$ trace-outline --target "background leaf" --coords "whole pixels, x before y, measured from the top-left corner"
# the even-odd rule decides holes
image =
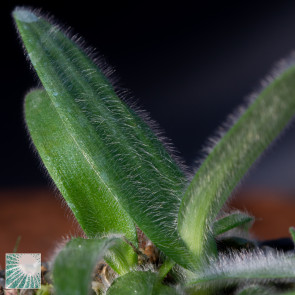
[[[228,198],[241,179],[255,161],[269,145],[280,133],[289,122],[294,115],[295,111],[295,67],[292,65],[280,75],[261,92],[256,99],[240,117],[238,120],[216,145],[199,169],[187,189],[183,198],[179,214],[179,219],[178,227],[182,237],[190,249],[196,256],[201,257],[207,252],[208,244],[212,243],[212,239],[209,238],[214,220]]]
[[[213,232],[214,236],[216,236],[226,232],[236,227],[240,227],[243,226],[245,227],[254,222],[254,218],[253,217],[241,212],[236,212],[238,213],[232,213],[215,221],[213,225]]]
[[[294,227],[290,227],[289,230],[290,233],[293,241],[294,244],[295,242],[295,228]]]

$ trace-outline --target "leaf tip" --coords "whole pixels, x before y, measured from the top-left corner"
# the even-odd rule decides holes
[[[289,228],[289,232],[293,241],[294,245],[295,243],[295,226],[294,228],[293,226]]]
[[[13,10],[12,15],[14,18],[14,19],[22,22],[29,23],[35,22],[39,20],[39,17],[30,9],[23,7],[17,7]]]

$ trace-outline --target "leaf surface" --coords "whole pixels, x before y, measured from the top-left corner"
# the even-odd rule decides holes
[[[236,295],[288,295],[284,292],[278,292],[273,288],[261,285],[250,285],[252,286],[248,286],[241,289],[236,292]]]
[[[163,285],[158,282],[158,278],[156,274],[150,271],[138,271],[136,272],[131,272],[127,274],[116,279],[112,285],[107,291],[107,295],[175,295],[180,294],[177,290],[172,288],[168,286]]]
[[[54,142],[54,154],[50,153],[53,145],[42,150],[38,148],[41,135],[34,135],[33,140],[48,171],[78,220],[85,219],[81,225],[88,235],[92,236],[103,231],[107,231],[111,221],[105,223],[101,222],[108,214],[113,218],[112,208],[119,208],[119,216],[125,210],[144,233],[167,255],[182,265],[194,264],[191,255],[177,233],[177,216],[186,180],[184,174],[147,124],[128,105],[118,98],[111,84],[102,72],[84,52],[81,48],[66,36],[58,26],[52,24],[37,13],[24,8],[17,8],[13,14],[17,26],[31,61],[48,95],[51,104],[63,125],[63,132],[59,129],[54,135],[59,139]],[[123,218],[129,224],[124,232],[130,241],[136,244],[134,232],[125,214]],[[110,206],[111,214],[105,209],[105,214],[100,215],[102,210],[97,208],[102,204],[105,208]],[[83,205],[85,197],[93,202],[93,207]],[[89,219],[85,214],[86,210],[91,212]],[[72,142],[65,143],[64,136]],[[29,125],[30,133],[35,131]],[[94,219],[95,214],[100,221]],[[83,206],[85,211],[79,211]]]
[[[91,164],[91,159],[84,155],[81,145],[77,141],[71,132],[67,132],[67,128],[58,113],[54,105],[44,90],[36,90],[31,92],[26,96],[25,105],[25,114],[26,120],[31,136],[40,155],[51,176],[59,188],[83,229],[89,237],[93,237],[99,234],[114,233],[122,233],[136,245],[136,233],[133,221],[109,191],[101,185],[100,172],[95,170]],[[126,258],[130,266],[134,265],[137,261],[137,256],[129,245],[124,245]]]
[[[121,242],[120,238],[112,237],[114,238],[90,239],[84,239],[80,238],[72,239],[61,251],[56,258],[53,267],[53,278],[55,290],[57,295],[88,295],[90,290],[93,272],[96,265],[99,261],[103,259],[109,249],[117,243]]]
[[[245,284],[247,282],[258,282],[260,281],[265,283],[269,280],[278,279],[285,281],[295,281],[295,258],[294,254],[284,254],[273,251],[265,253],[259,249],[254,251],[243,251],[229,255],[220,254],[219,258],[211,261],[211,263],[206,267],[195,273],[194,277],[190,278],[188,284],[198,284],[199,287],[203,284],[209,288],[214,287],[227,286],[239,283]]]

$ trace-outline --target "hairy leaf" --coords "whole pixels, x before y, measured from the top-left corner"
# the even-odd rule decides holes
[[[217,287],[240,283],[244,283],[253,281],[255,282],[259,281],[266,282],[272,279],[295,282],[295,258],[294,254],[284,254],[273,251],[271,252],[265,253],[259,250],[251,251],[243,251],[229,255],[222,255],[222,253],[218,259],[212,261],[208,266],[197,272],[188,280],[188,284],[198,284],[199,287],[203,284],[209,287],[217,286]]]
[[[150,271],[139,271],[135,272],[131,272],[123,276],[117,278],[107,292],[107,295],[175,295],[180,294],[177,290],[165,285],[160,284],[158,280],[157,274]]]
[[[182,237],[194,254],[199,257],[203,256],[207,252],[208,241],[212,243],[212,239],[208,238],[212,229],[212,224],[220,210],[234,189],[248,170],[259,156],[280,133],[289,122],[294,115],[295,111],[295,67],[292,65],[280,75],[276,78],[259,94],[257,98],[240,117],[238,120],[216,145],[200,167],[186,191],[180,208],[178,228]]]
[[[109,248],[122,241],[118,238],[114,237],[113,238],[91,239],[84,239],[80,238],[72,239],[61,251],[56,258],[53,267],[53,277],[55,289],[57,295],[85,295],[89,294],[92,279],[92,275],[97,262],[103,259]]]
[[[214,222],[213,227],[213,232],[214,236],[216,236],[226,232],[234,228],[243,226],[247,226],[254,221],[253,217],[241,212],[237,212],[239,213],[233,213],[218,220]]]
[[[251,286],[244,287],[238,290],[235,294],[238,295],[272,295],[277,294],[274,289],[269,287],[258,285],[249,285]]]
[[[67,132],[66,126],[57,111],[54,105],[44,90],[36,90],[31,92],[26,96],[25,107],[25,111],[26,121],[33,141],[47,168],[76,217],[82,227],[88,236],[92,237],[98,234],[115,232],[124,234],[128,240],[129,239],[136,244],[136,233],[133,221],[108,190],[101,187],[100,173],[92,166],[89,158],[84,154],[81,146],[71,132]],[[130,265],[135,264],[137,260],[136,255],[129,245],[124,244],[126,258]]]
[[[13,13],[15,21],[31,61],[63,126],[63,132],[57,131],[55,135],[60,139],[56,141],[55,153],[51,154],[50,148],[38,151],[50,174],[74,213],[80,217],[85,214],[77,209],[78,202],[83,205],[85,197],[93,200],[94,208],[85,206],[85,210],[96,211],[98,202],[103,203],[105,207],[116,207],[122,215],[121,207],[126,211],[145,234],[164,252],[182,265],[191,264],[193,260],[177,232],[177,215],[186,180],[184,174],[146,123],[128,105],[118,98],[111,84],[102,72],[84,52],[81,48],[66,36],[58,26],[52,24],[37,13],[24,8],[17,8]],[[102,231],[107,224],[90,218],[82,226],[87,233],[92,235]],[[38,150],[40,138],[44,131],[33,138]],[[134,237],[130,232],[128,238],[135,244]],[[63,137],[71,139],[70,143],[65,144]],[[54,157],[60,162],[57,169]],[[102,224],[102,229],[97,228],[97,224]],[[89,224],[95,223],[95,229]],[[107,210],[104,216],[110,214]],[[29,132],[34,132],[31,127]],[[39,124],[38,118],[35,124]]]
[[[242,288],[235,293],[237,295],[295,295],[295,293],[291,291],[290,292],[282,291],[282,290],[280,291],[273,287],[260,285],[251,285]]]

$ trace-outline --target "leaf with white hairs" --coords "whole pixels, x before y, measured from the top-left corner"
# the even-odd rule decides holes
[[[43,97],[43,105],[47,99],[55,115],[51,122],[47,122],[42,116],[49,118],[46,108],[41,110],[32,103],[26,105],[26,118],[35,145],[51,176],[88,236],[92,236],[106,232],[123,232],[132,243],[137,244],[133,221],[165,254],[182,265],[194,265],[194,259],[181,239],[177,230],[177,217],[182,195],[186,184],[186,176],[145,121],[123,101],[119,98],[110,82],[103,72],[80,47],[63,32],[59,26],[53,24],[37,12],[24,8],[16,8],[13,13],[14,19],[31,61],[40,79],[47,94],[47,98]],[[115,222],[116,209],[122,218],[122,224]],[[59,126],[44,128],[46,124],[54,124],[54,118],[59,122]],[[50,144],[47,136],[55,138],[54,144]],[[92,202],[93,206],[88,206],[88,201]],[[103,222],[104,217],[110,222]],[[126,230],[119,230],[126,226]],[[105,209],[100,209],[100,204]]]
[[[212,259],[210,263],[199,271],[195,272],[189,280],[187,285],[197,284],[197,286],[219,287],[248,282],[267,282],[271,280],[275,280],[285,282],[295,282],[295,255],[292,253],[281,253],[273,250],[266,253],[258,249],[253,251],[248,251],[244,250],[239,252],[234,252],[230,255],[220,254],[219,259]]]
[[[240,117],[223,137],[222,137],[202,164],[185,192],[179,212],[178,223],[178,228],[181,236],[189,248],[198,258],[208,254],[214,243],[212,236],[212,230],[213,222],[232,192],[252,165],[271,143],[281,132],[287,125],[295,114],[295,67],[293,63],[266,87],[249,106],[246,110],[241,113]]]

